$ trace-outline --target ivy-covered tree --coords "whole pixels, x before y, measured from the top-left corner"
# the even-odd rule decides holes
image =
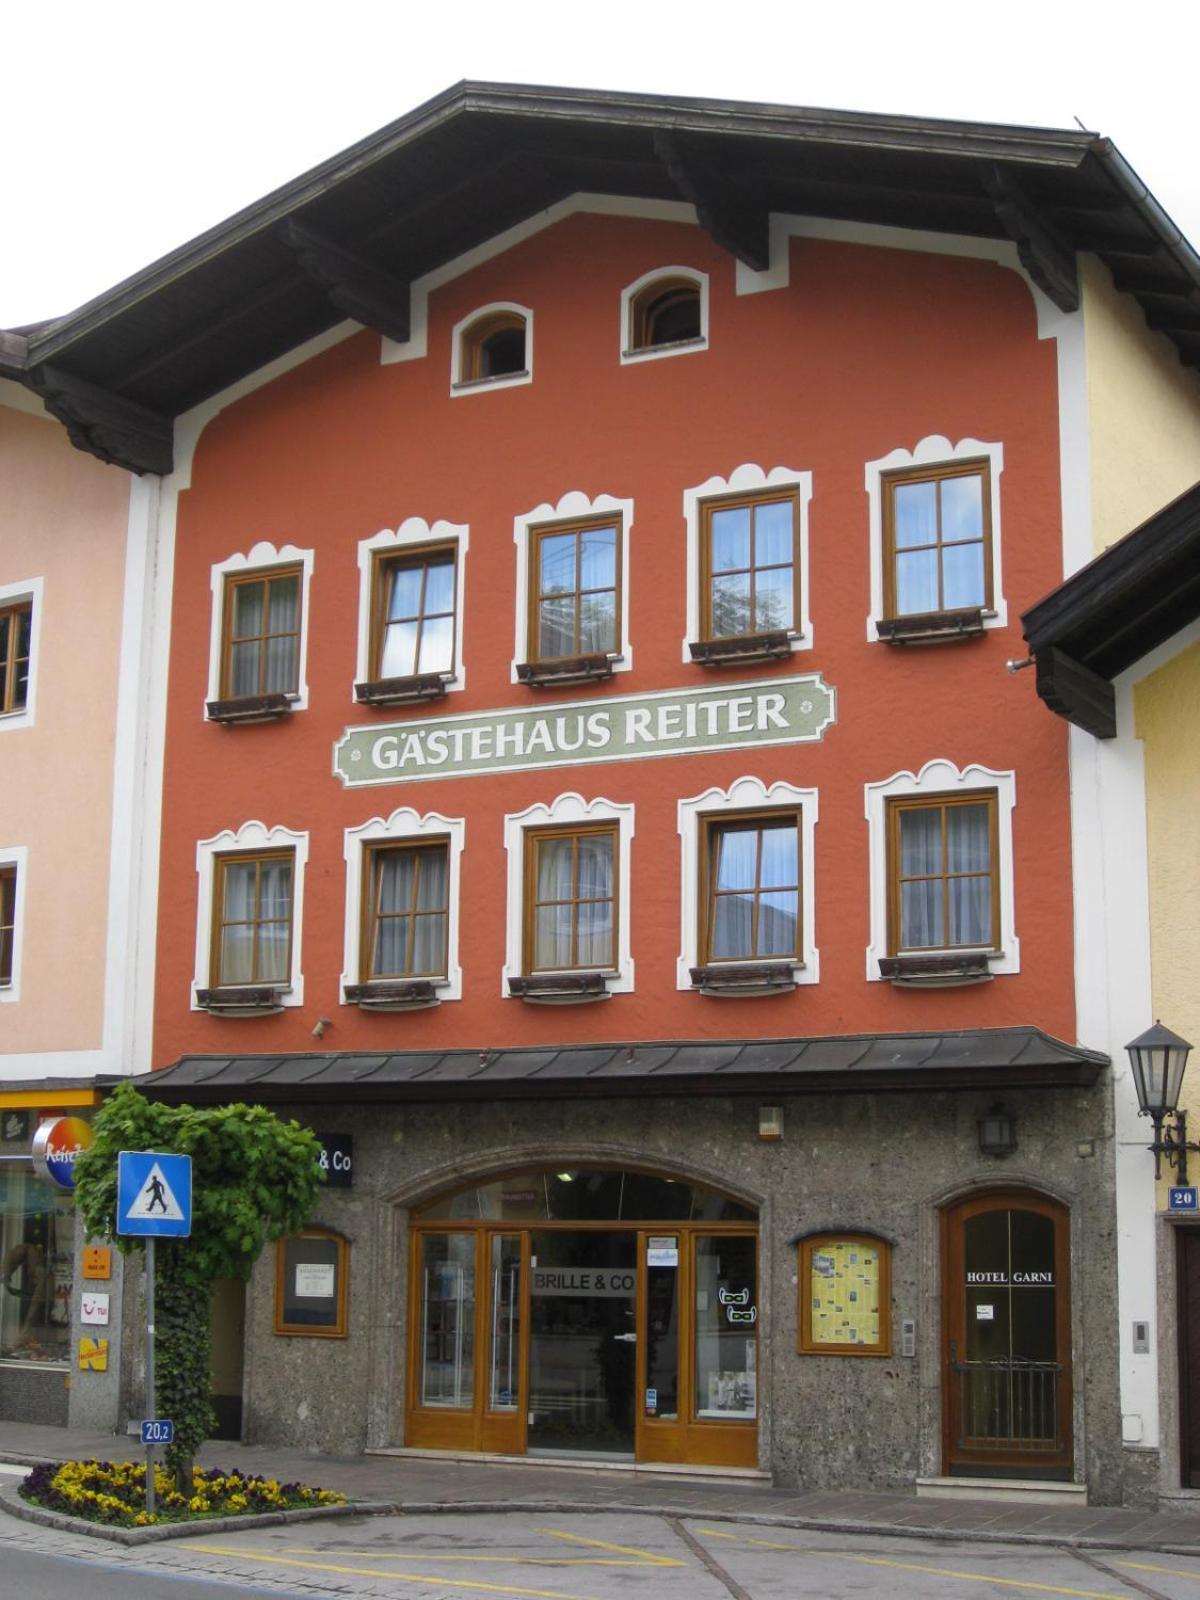
[[[167,1462],[189,1494],[193,1456],[216,1422],[210,1403],[211,1298],[216,1279],[248,1279],[255,1261],[267,1243],[301,1230],[311,1219],[322,1180],[319,1164],[320,1146],[314,1134],[294,1121],[286,1123],[264,1108],[240,1104],[208,1108],[168,1105],[146,1099],[130,1082],[124,1082],[106,1100],[93,1121],[94,1144],[75,1161],[75,1198],[88,1235],[114,1241],[124,1255],[142,1250],[144,1240],[117,1235],[117,1155],[122,1150],[179,1153],[192,1157],[192,1224],[190,1238],[156,1240],[155,1371],[157,1395],[147,1397],[150,1414],[170,1417],[175,1423],[175,1444],[168,1449]]]

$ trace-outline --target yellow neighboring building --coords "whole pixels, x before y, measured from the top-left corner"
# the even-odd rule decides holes
[[[1151,1122],[1140,1118],[1126,1046],[1156,1021],[1200,1047],[1200,483],[1196,483],[1087,565],[1022,617],[1023,629],[1037,668],[1037,691],[1051,708],[1072,722],[1072,773],[1076,901],[1076,972],[1080,1028],[1092,1042],[1106,1041],[1114,1072],[1114,1172],[1119,1234],[1118,1306],[1127,1501],[1170,1499],[1200,1494],[1200,1219],[1194,1210],[1170,1211],[1170,1188],[1182,1181],[1177,1162],[1165,1158],[1156,1186]],[[1141,478],[1124,485],[1127,505],[1176,476],[1187,456],[1185,430],[1167,431],[1164,452],[1154,453],[1154,408],[1142,411],[1144,457]],[[1200,1129],[1200,1048],[1179,1098],[1193,1137]],[[1196,389],[1193,478],[1200,477],[1200,388],[1181,367],[1177,375]],[[1200,1180],[1200,1153],[1192,1153],[1187,1179]]]

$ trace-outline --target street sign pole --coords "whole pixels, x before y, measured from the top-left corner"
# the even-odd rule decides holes
[[[158,1411],[156,1395],[154,1351],[155,1337],[155,1237],[151,1235],[146,1238],[145,1253],[145,1275],[147,1318],[146,1357],[146,1405],[151,1417],[157,1417]],[[155,1444],[151,1441],[147,1441],[146,1482],[146,1512],[153,1516],[155,1508]]]

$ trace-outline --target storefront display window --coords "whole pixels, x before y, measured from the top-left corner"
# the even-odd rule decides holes
[[[705,1420],[754,1419],[757,1412],[757,1240],[749,1236],[732,1235],[699,1237],[695,1241],[695,1330],[696,1417]]]
[[[15,1164],[0,1166],[0,1359],[29,1362],[65,1362],[69,1361],[70,1316],[73,1282],[74,1205],[69,1195]]]
[[[276,1333],[345,1338],[347,1329],[348,1245],[339,1235],[319,1230],[311,1230],[303,1234],[279,1241],[277,1248]]]
[[[715,1191],[650,1174],[618,1170],[572,1169],[555,1172],[540,1170],[516,1173],[457,1193],[440,1195],[417,1210],[417,1218],[492,1221],[647,1221],[652,1220],[706,1222],[755,1220],[753,1210]]]

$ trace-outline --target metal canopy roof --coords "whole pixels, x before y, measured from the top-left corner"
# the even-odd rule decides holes
[[[66,317],[0,336],[0,372],[38,390],[81,448],[139,472],[171,469],[171,419],[348,316],[398,338],[406,332],[412,281],[575,192],[689,201],[712,236],[750,266],[766,266],[768,213],[782,212],[1014,240],[1030,275],[1064,309],[1078,304],[1075,252],[1095,251],[1190,365],[1200,366],[1200,259],[1109,141],[1089,133],[703,100],[463,82],[270,195]]]
[[[1114,678],[1200,615],[1200,482],[1072,576],[1022,616],[1023,633],[1036,662],[1038,695],[1059,714],[1102,739],[1116,736]]]
[[[1081,1086],[1092,1085],[1109,1060],[1105,1055],[1061,1042],[1030,1026],[1004,1029],[748,1041],[706,1041],[426,1052],[186,1056],[170,1067],[138,1080],[139,1090],[157,1100],[206,1104],[240,1100],[270,1104],[427,1102],[696,1094],[740,1094]]]

